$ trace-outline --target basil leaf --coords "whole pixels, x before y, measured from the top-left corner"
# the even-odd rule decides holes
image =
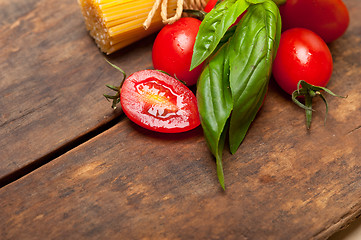
[[[233,35],[236,29],[236,26],[233,26],[231,27],[227,30],[225,34],[220,41],[217,46],[215,50],[214,49],[215,54],[222,46],[228,42],[228,41]]]
[[[246,13],[242,22],[237,28],[229,43],[229,50],[228,52],[230,68],[230,84],[233,100],[233,110],[230,122],[229,137],[230,147],[231,153],[235,153],[244,138],[262,103],[266,93],[271,73],[273,60],[275,56],[279,42],[280,37],[281,19],[277,5],[272,1],[268,0],[259,4],[251,5]]]
[[[244,0],[226,0],[215,6],[217,7],[207,14],[201,24],[198,32],[193,50],[193,53],[190,70],[194,69],[213,53],[216,48],[218,44],[229,28],[237,19],[248,7],[250,4]]]
[[[232,98],[228,80],[229,72],[229,67],[227,53],[227,43],[213,56],[205,67],[198,81],[197,90],[197,95],[198,109],[200,114],[202,126],[205,138],[213,155],[216,157],[218,179],[223,189],[224,189],[224,179],[222,163],[222,156],[226,133],[225,129],[227,120],[228,120],[232,109]]]
[[[267,0],[245,0],[248,2],[252,4],[259,4],[264,2]]]
[[[248,2],[252,4],[257,4],[262,3],[268,0],[245,0]],[[271,0],[278,5],[280,5],[285,4],[287,0]]]

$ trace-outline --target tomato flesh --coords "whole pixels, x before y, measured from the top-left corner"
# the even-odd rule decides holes
[[[124,112],[130,120],[147,129],[159,132],[172,133],[182,132],[190,130],[200,125],[200,122],[196,99],[195,95],[187,87],[177,80],[170,76],[155,70],[143,70],[135,73],[128,77],[123,84],[121,91],[121,104]]]
[[[285,91],[290,94],[297,89],[297,85],[300,80],[303,80],[310,84],[318,86],[325,87],[329,81],[332,74],[333,64],[331,52],[326,44],[322,39],[322,38],[310,30],[302,28],[293,28],[282,33],[278,50],[273,66],[273,74],[274,78],[280,87]]]
[[[181,102],[181,96],[175,94],[169,87],[163,86],[166,85],[155,78],[149,78],[142,82],[135,84],[136,91],[139,95],[144,105],[142,113],[145,114],[149,114],[157,118],[165,119],[177,115],[178,109],[177,102]]]

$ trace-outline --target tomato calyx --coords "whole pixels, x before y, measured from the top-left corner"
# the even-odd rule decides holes
[[[114,110],[117,108],[117,104],[120,103],[120,91],[124,81],[125,81],[126,77],[127,77],[125,72],[122,69],[108,61],[109,60],[105,59],[108,63],[109,64],[116,69],[122,73],[123,77],[123,79],[122,79],[119,87],[107,84],[106,83],[106,87],[107,87],[112,90],[116,92],[115,95],[113,95],[103,94],[103,95],[108,101],[112,101],[112,106],[111,106]]]
[[[183,13],[189,14],[189,16],[197,19],[201,21],[203,21],[204,17],[208,13],[202,10],[187,9],[183,9]]]
[[[208,13],[216,7],[219,3],[223,1],[224,0],[219,0],[215,1],[209,1],[208,3],[203,10],[187,9],[183,9],[183,12],[190,15],[190,16],[195,18],[201,21],[203,21],[207,13]]]
[[[318,96],[322,99],[325,104],[326,108],[325,119],[324,121],[326,122],[328,111],[328,104],[326,99],[322,93],[323,91],[335,97],[346,98],[347,96],[346,97],[338,95],[334,93],[330,90],[324,87],[312,85],[303,80],[302,80],[298,82],[297,86],[297,90],[295,90],[292,94],[292,99],[294,103],[305,110],[306,118],[306,125],[307,129],[310,129],[312,118],[312,112],[314,111],[312,108],[312,99],[317,96]],[[296,98],[300,97],[304,97],[304,103],[302,103]]]

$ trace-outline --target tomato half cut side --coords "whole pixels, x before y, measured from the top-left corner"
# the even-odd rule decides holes
[[[196,98],[192,91],[179,81],[168,75],[156,70],[143,70],[130,75],[124,82],[120,94],[122,109],[129,119],[140,126],[150,130],[166,133],[176,133],[188,131],[195,128],[200,125],[200,122]]]

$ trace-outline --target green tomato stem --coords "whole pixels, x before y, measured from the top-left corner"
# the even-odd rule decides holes
[[[301,80],[297,85],[297,90],[295,90],[292,94],[292,99],[294,103],[305,110],[306,118],[306,125],[307,129],[310,129],[312,118],[312,112],[314,111],[312,108],[312,99],[317,96],[321,97],[326,106],[325,121],[326,122],[328,111],[328,104],[325,98],[321,93],[321,91],[324,91],[332,96],[337,97],[344,98],[346,97],[340,96],[335,94],[327,88],[318,86],[312,85],[308,83],[303,80]],[[305,103],[303,104],[299,101],[296,99],[301,96],[302,96],[304,97]]]
[[[310,129],[312,118],[312,98],[313,98],[312,94],[306,94],[305,97],[305,105],[307,108],[306,110],[305,108],[306,119],[306,123],[307,129]],[[312,91],[311,89],[310,93]]]
[[[112,85],[108,85],[108,84],[105,86],[112,90],[116,92],[115,95],[113,95],[103,94],[103,95],[109,102],[111,99],[112,103],[112,106],[111,106],[114,110],[117,108],[117,104],[120,103],[120,92],[122,85],[126,78],[126,74],[125,73],[122,69],[108,61],[109,60],[105,59],[108,64],[109,64],[116,69],[122,73],[123,77],[123,79],[122,79],[119,87],[114,86]]]

